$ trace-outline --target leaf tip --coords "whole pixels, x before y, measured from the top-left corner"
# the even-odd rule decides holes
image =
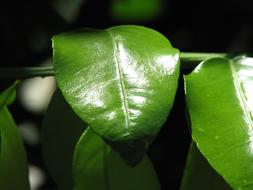
[[[126,163],[128,165],[131,167],[134,167],[138,165],[142,160],[146,152],[147,148],[148,147],[146,142],[142,140],[135,140],[127,142],[116,142],[105,139],[106,143],[108,143],[114,150],[118,152],[120,156]]]

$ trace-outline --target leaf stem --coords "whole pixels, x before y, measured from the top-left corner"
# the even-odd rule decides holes
[[[11,79],[20,79],[36,77],[41,77],[52,76],[54,75],[54,71],[53,67],[19,67],[21,68],[15,67],[17,68],[0,68],[0,79],[6,78]]]
[[[229,54],[223,53],[207,53],[191,52],[181,52],[180,54],[180,58],[181,62],[199,62],[209,58],[220,57],[225,57]]]
[[[0,68],[0,79],[22,79],[35,77],[39,77],[54,76],[54,70],[52,66],[48,66],[50,67],[25,67],[17,68],[19,67],[13,68]],[[182,63],[183,61],[182,68],[184,69],[195,68],[193,67],[197,65],[196,64],[184,63],[185,62],[200,62],[208,58],[217,57],[225,57],[228,55],[224,53],[209,53],[189,52],[181,52],[180,55],[180,59]]]

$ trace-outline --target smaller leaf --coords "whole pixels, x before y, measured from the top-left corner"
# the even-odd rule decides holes
[[[231,190],[231,189],[226,183],[222,177],[213,169],[199,151],[195,143],[191,142],[186,165],[182,182],[180,190]]]
[[[10,87],[3,91],[0,95],[0,108],[4,106],[5,105],[9,105],[13,103],[16,97],[16,88],[20,81],[15,81]]]
[[[1,142],[0,167],[0,190],[29,190],[28,173],[28,167],[26,155],[24,147],[18,130],[16,127],[11,115],[5,106],[0,109],[0,120]]]
[[[75,114],[70,107],[66,102],[58,89],[53,96],[50,103],[42,125],[42,151],[44,160],[49,172],[57,185],[59,190],[66,190],[73,189],[72,178],[72,165],[74,150],[76,144],[86,126]]]
[[[147,157],[145,156],[141,163],[134,168],[129,167],[119,156],[116,152],[115,152],[97,135],[92,131],[89,127],[83,134],[78,143],[75,150],[74,161],[73,166],[74,188],[76,190],[133,190],[159,190],[160,186],[156,175],[151,163]]]

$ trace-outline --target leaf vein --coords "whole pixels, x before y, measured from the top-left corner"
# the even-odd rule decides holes
[[[119,59],[118,57],[119,49],[115,39],[114,38],[111,31],[109,29],[105,30],[107,31],[112,41],[113,45],[114,55],[114,59],[116,63],[116,69],[118,73],[119,81],[120,90],[123,104],[122,107],[124,112],[125,120],[126,127],[129,128],[130,126],[129,122],[129,118],[128,105],[126,97],[126,92],[125,85],[123,79],[123,75],[121,70],[119,61],[117,60]]]
[[[239,97],[240,97],[241,106],[242,106],[244,114],[245,114],[246,118],[245,118],[247,122],[250,127],[251,131],[252,136],[253,134],[253,124],[252,119],[250,114],[250,110],[248,106],[247,105],[246,97],[244,93],[244,91],[241,85],[241,82],[240,81],[237,73],[231,60],[230,62],[230,70],[231,68],[232,75],[234,79],[234,84]]]

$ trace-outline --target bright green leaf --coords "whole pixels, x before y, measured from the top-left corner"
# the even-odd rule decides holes
[[[73,167],[74,187],[75,190],[132,190],[159,190],[160,186],[156,175],[151,163],[147,157],[144,158],[139,165],[134,168],[130,167],[119,157],[117,153],[112,150],[101,138],[92,131],[89,127],[84,133],[80,139],[76,147],[75,151]]]
[[[14,102],[14,101],[16,97],[16,87],[19,82],[20,81],[15,81],[10,87],[3,91],[0,95],[0,110],[3,106],[8,105],[9,105]]]
[[[69,106],[65,101],[60,92],[57,90],[52,99],[45,117],[43,122],[42,131],[42,148],[44,160],[49,172],[55,181],[57,185],[59,190],[68,190],[73,189],[72,178],[72,165],[74,150],[76,144],[86,126],[73,112]]]
[[[195,143],[192,142],[189,151],[186,165],[182,182],[180,190],[231,190],[231,189],[226,183],[222,177],[211,167],[207,161],[201,154],[197,148]]]
[[[19,131],[16,127],[11,115],[5,106],[0,109],[0,120],[1,142],[0,167],[0,189],[7,190],[19,190],[17,189],[27,190],[29,189],[28,174],[28,167],[26,155]]]
[[[209,162],[227,182],[232,187],[237,190],[253,190],[253,148],[252,144],[253,136],[253,103],[253,59],[242,57],[235,60],[230,60],[223,58],[215,58],[207,60],[202,63],[189,75],[185,77],[187,106],[189,110],[192,129],[192,135],[193,139],[197,144],[199,149]]]
[[[126,25],[109,28],[105,30],[85,29],[58,35],[53,38],[54,60],[55,73],[58,86],[62,91],[65,98],[80,118],[87,122],[95,132],[101,136],[120,153],[122,157],[126,159],[130,165],[135,165],[140,161],[147,148],[159,131],[166,119],[172,106],[177,86],[179,70],[179,51],[173,48],[168,40],[159,33],[151,29],[139,26],[128,26]]]

